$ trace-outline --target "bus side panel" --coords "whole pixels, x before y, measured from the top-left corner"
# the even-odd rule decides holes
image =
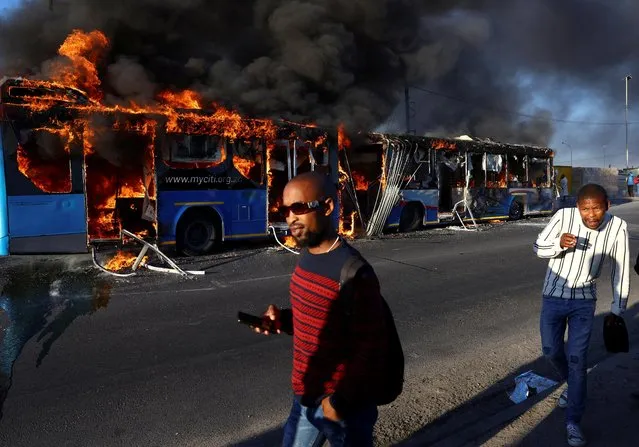
[[[399,227],[399,224],[402,210],[405,205],[402,201],[401,203],[396,205],[392,208],[390,213],[386,220],[384,228],[387,229],[394,229]]]
[[[177,223],[186,210],[192,207],[209,207],[215,210],[221,217],[225,239],[240,239],[263,236],[267,235],[266,200],[266,189],[245,189],[241,190],[174,191],[160,191],[158,197],[159,240],[162,245],[175,244]]]
[[[535,188],[516,188],[509,191],[514,196],[518,196],[520,201],[524,204],[524,214],[527,215],[535,214],[552,213],[554,202],[554,197],[552,188],[543,188],[539,189]]]
[[[395,228],[399,226],[400,219],[403,208],[408,202],[417,202],[422,204],[424,208],[424,217],[422,222],[424,225],[438,223],[439,221],[439,189],[424,189],[422,190],[401,190],[402,202],[393,207],[389,216],[386,221],[385,228]]]
[[[58,194],[48,195],[8,196],[8,210],[11,253],[80,253],[87,252],[85,202],[84,194]]]
[[[226,233],[225,237],[231,239],[241,239],[265,236],[267,232],[266,197],[267,194],[265,189],[244,189],[246,190],[229,191],[225,192],[232,197],[230,201],[231,206],[229,206],[232,218],[231,225],[226,228]]]
[[[401,191],[404,201],[411,202],[420,202],[424,207],[424,215],[423,224],[430,224],[439,222],[438,212],[439,208],[439,189],[424,189],[422,190],[403,190]]]

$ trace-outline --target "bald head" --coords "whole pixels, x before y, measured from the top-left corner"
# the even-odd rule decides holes
[[[327,198],[329,197],[336,201],[336,190],[329,177],[324,174],[316,172],[308,172],[299,175],[290,180],[287,184],[284,190],[284,195],[294,189],[299,194],[303,195],[305,201],[319,200],[321,197]]]
[[[290,207],[285,217],[293,236],[301,246],[306,246],[311,248],[318,247],[325,243],[329,238],[334,237],[334,230],[330,217],[335,207],[336,199],[336,190],[334,186],[326,175],[314,172],[301,174],[290,180],[284,189],[283,196],[283,207]]]

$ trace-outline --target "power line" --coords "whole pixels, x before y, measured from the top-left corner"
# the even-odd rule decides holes
[[[625,125],[625,122],[603,122],[581,121],[552,118],[541,118],[537,116],[497,108],[489,106],[475,104],[467,100],[456,97],[417,86],[411,85],[410,87],[415,89],[432,95],[441,97],[463,103],[478,108],[509,115],[518,116],[540,121],[549,122],[556,122],[572,124],[595,125],[621,126]],[[639,124],[638,122],[630,122],[627,124]]]

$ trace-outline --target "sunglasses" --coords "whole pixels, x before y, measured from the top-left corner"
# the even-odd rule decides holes
[[[286,205],[282,205],[278,207],[279,213],[286,217],[292,211],[296,215],[301,215],[306,214],[321,208],[326,199],[327,198],[323,197],[318,200],[313,201],[309,202],[297,202],[287,206]]]

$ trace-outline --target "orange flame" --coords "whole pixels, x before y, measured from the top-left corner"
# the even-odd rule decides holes
[[[17,161],[19,171],[26,177],[32,180],[35,186],[44,192],[51,193],[70,193],[72,188],[71,181],[70,146],[74,139],[74,137],[69,126],[66,126],[60,129],[33,129],[37,132],[47,132],[58,136],[64,144],[64,156],[54,159],[46,160],[38,154],[37,143],[27,142],[25,147],[23,143],[18,144],[17,151]]]
[[[53,63],[52,68],[52,79],[64,85],[70,85],[81,89],[87,92],[90,98],[97,100],[101,100],[103,96],[99,88],[101,83],[98,74],[96,66],[97,62],[109,45],[108,39],[102,32],[97,30],[87,33],[80,30],[74,30],[60,47],[58,52],[61,56],[65,56],[71,62],[71,66],[60,61]]]
[[[294,237],[289,235],[290,236],[284,236],[283,239],[283,245],[290,248],[297,248],[298,246],[296,241]]]
[[[233,163],[236,169],[246,178],[250,178],[250,171],[256,164],[254,161],[242,158],[235,154],[233,158]]]
[[[113,257],[105,264],[104,268],[110,271],[115,271],[115,272],[123,270],[127,268],[131,268],[136,260],[137,256],[131,253],[125,252],[119,250],[114,257]],[[148,256],[144,256],[141,263],[146,263],[148,259]]]
[[[272,185],[273,177],[272,173],[270,169],[270,164],[272,152],[276,145],[274,140],[269,140],[267,143],[267,148],[266,153],[267,151],[266,160],[267,183],[269,190]]]
[[[366,191],[368,190],[369,182],[365,179],[364,175],[361,174],[355,171],[352,171],[352,175],[355,185],[355,189],[358,191]]]
[[[345,128],[343,124],[338,125],[338,148],[340,151],[351,147],[351,141],[346,134]]]
[[[431,146],[433,149],[438,150],[456,150],[456,144],[453,142],[451,142],[439,139],[437,139],[432,141]]]
[[[354,239],[356,229],[355,224],[356,222],[357,212],[352,212],[350,216],[350,220],[347,222],[343,216],[342,208],[340,208],[340,216],[339,220],[338,233],[342,236],[350,239]]]
[[[158,99],[162,101],[166,105],[177,108],[194,109],[201,109],[201,100],[199,95],[197,92],[190,90],[184,90],[184,91],[175,93],[170,91],[165,91],[158,94]]]

